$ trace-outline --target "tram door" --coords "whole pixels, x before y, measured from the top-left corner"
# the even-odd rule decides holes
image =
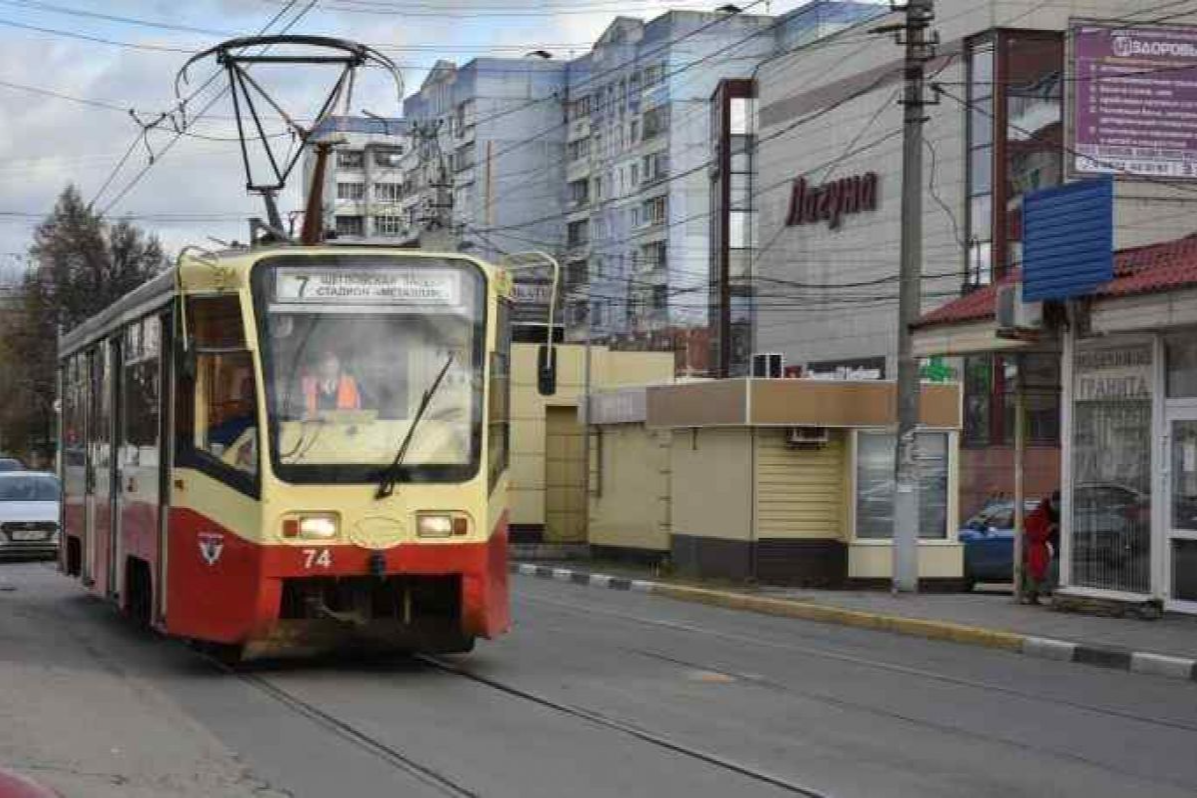
[[[113,550],[113,573],[122,574],[127,556],[137,557],[153,567],[159,554],[161,494],[160,473],[160,442],[161,338],[159,317],[152,316],[130,324],[125,328],[121,347],[122,371],[117,385],[121,411],[117,423],[119,440],[116,503],[119,510],[119,543]],[[119,592],[125,597],[128,586],[122,584]]]
[[[84,580],[93,585],[96,592],[107,595],[115,589],[113,548],[116,542],[113,481],[115,461],[113,447],[115,421],[114,416],[115,382],[113,345],[104,340],[93,354],[91,389],[92,423],[89,427],[88,478],[91,510],[88,516],[86,572]]]

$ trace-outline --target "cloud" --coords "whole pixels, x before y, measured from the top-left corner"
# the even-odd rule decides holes
[[[447,0],[420,0],[419,7],[439,5],[467,16],[451,17],[352,13],[366,5],[329,0],[305,16],[292,32],[338,36],[375,44],[402,65],[408,93],[417,91],[429,65],[441,57],[464,63],[474,54],[501,51],[515,56],[544,46],[567,58],[558,45],[592,42],[614,19],[611,11],[531,17],[468,16],[493,7],[519,8],[515,0],[486,0],[452,3]],[[126,112],[95,108],[0,87],[0,211],[45,214],[68,181],[77,183],[87,198],[95,195],[122,155],[136,139],[139,129]],[[0,28],[0,80],[151,111],[170,107],[174,99],[174,74],[188,56],[118,47],[28,31]],[[103,197],[110,199],[153,157],[155,162],[141,182],[112,210],[114,214],[194,215],[263,214],[258,199],[246,195],[238,145],[232,141],[216,142],[185,138],[162,154],[171,136],[159,129],[139,141]],[[284,6],[279,0],[213,0],[184,4],[169,0],[126,0],[102,4],[104,14],[210,29],[255,32]],[[214,37],[121,22],[13,9],[5,17],[30,24],[133,43],[189,48],[209,47]],[[209,237],[245,239],[245,220],[198,222],[139,221],[172,249]],[[312,114],[330,77],[292,70],[278,81],[280,103],[299,117]],[[378,70],[369,70],[358,80],[352,110],[398,115],[397,97]],[[193,130],[208,136],[229,137],[234,133],[231,103],[226,95]],[[0,253],[25,251],[35,221],[0,220]],[[666,2],[627,0],[623,6],[646,19],[667,8]],[[299,207],[299,167],[281,201],[284,210]],[[198,63],[193,74],[201,81],[214,67]],[[61,0],[62,5],[91,10],[85,0]],[[774,3],[773,13],[796,2]],[[267,122],[274,131],[282,128],[278,119]]]

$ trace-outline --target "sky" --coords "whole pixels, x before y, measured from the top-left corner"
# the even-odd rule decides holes
[[[77,184],[85,199],[112,219],[127,217],[159,237],[170,252],[188,244],[211,244],[209,238],[246,240],[246,216],[262,214],[260,199],[247,194],[229,95],[219,96],[207,114],[186,128],[197,136],[175,137],[168,119],[145,132],[141,126],[176,108],[175,74],[191,55],[230,37],[256,33],[281,12],[270,32],[290,24],[289,33],[337,36],[371,44],[398,63],[409,94],[418,88],[429,66],[440,58],[463,62],[476,55],[520,56],[540,48],[560,59],[583,54],[617,14],[651,18],[671,7],[713,10],[721,1],[672,3],[651,0],[327,0],[133,0],[0,0],[0,280],[22,268],[33,230],[68,183]],[[279,92],[284,110],[302,118],[315,112],[333,72],[304,68],[261,75],[261,81]],[[357,81],[352,110],[401,117],[398,91],[381,70],[368,70]],[[742,0],[737,4],[753,13],[782,13],[803,4],[802,0]],[[181,93],[186,96],[217,70],[211,58],[195,63]],[[299,166],[279,202],[284,212],[299,207]],[[191,117],[226,84],[223,76],[187,106]],[[284,130],[278,117],[264,120],[271,132]]]

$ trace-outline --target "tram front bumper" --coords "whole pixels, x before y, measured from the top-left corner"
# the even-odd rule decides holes
[[[188,532],[172,537],[165,631],[171,634],[222,643],[253,645],[255,641],[299,644],[298,637],[306,634],[313,638],[355,638],[373,641],[387,636],[422,640],[430,623],[463,639],[496,637],[509,629],[506,522],[501,523],[485,542],[411,542],[379,550],[350,545],[260,545],[220,529],[196,514],[171,527]],[[443,602],[446,581],[454,585],[455,603],[450,614]],[[406,628],[400,636],[392,623]],[[428,585],[438,586],[430,596]]]

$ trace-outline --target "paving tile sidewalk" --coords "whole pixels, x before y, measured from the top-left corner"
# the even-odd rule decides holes
[[[1008,592],[986,592],[897,596],[882,591],[841,591],[758,587],[680,579],[655,574],[651,569],[622,563],[570,560],[566,561],[534,561],[538,565],[639,580],[646,580],[819,605],[847,610],[962,625],[1032,637],[1063,641],[1100,649],[1146,652],[1167,656],[1197,659],[1197,617],[1169,614],[1157,620],[1104,617],[1052,610],[1050,603],[1039,606],[1017,605]]]

